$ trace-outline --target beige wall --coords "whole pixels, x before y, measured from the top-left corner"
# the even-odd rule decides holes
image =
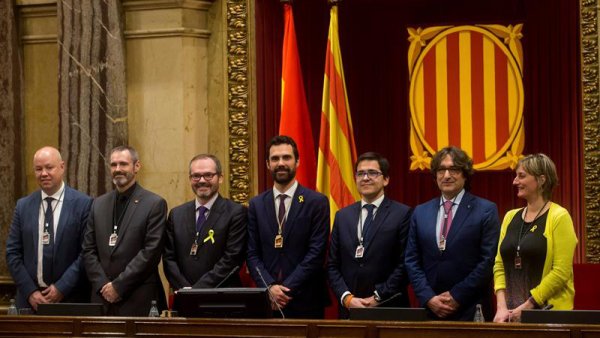
[[[129,0],[123,2],[126,20],[125,33],[126,40],[129,143],[139,151],[143,167],[138,178],[142,185],[164,197],[171,208],[193,198],[187,177],[188,160],[199,152],[210,152],[220,157],[227,173],[228,139],[225,65],[225,22],[222,1]],[[32,172],[31,159],[36,149],[48,144],[58,146],[58,58],[56,10],[56,1],[38,0],[22,0],[18,3],[24,55],[25,158],[28,192],[37,188]],[[227,196],[228,180],[225,178],[222,193]]]

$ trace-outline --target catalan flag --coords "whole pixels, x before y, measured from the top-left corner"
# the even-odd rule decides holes
[[[297,170],[296,177],[300,184],[313,189],[315,188],[316,162],[315,150],[310,118],[305,93],[297,45],[292,7],[288,2],[284,6],[284,31],[282,65],[281,106],[281,114],[279,132],[280,135],[286,135],[291,137],[296,141],[300,157],[300,164]]]
[[[331,217],[333,223],[335,213],[340,209],[354,202],[360,198],[355,183],[353,166],[357,157],[349,106],[346,92],[343,68],[338,33],[338,8],[334,4],[330,11],[330,22],[326,55],[320,134],[318,158],[317,181],[317,190],[329,197]]]

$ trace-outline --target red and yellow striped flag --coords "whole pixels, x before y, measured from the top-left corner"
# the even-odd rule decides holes
[[[316,173],[315,150],[311,124],[305,93],[297,45],[292,7],[287,2],[284,6],[284,30],[282,64],[281,107],[281,114],[279,132],[280,135],[286,135],[291,137],[296,141],[300,157],[300,164],[297,169],[296,178],[299,183],[311,189],[315,189],[315,177]]]
[[[346,91],[338,33],[338,11],[337,6],[332,6],[330,13],[330,22],[325,67],[320,136],[318,158],[317,181],[317,190],[329,197],[331,216],[331,222],[333,222],[335,214],[338,210],[360,199],[355,183],[353,166],[357,157],[349,106]]]

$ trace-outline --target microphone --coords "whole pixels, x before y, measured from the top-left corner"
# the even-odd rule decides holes
[[[553,308],[553,304],[549,304],[545,306],[540,310],[551,310]]]
[[[235,266],[224,278],[221,282],[216,285],[215,288],[218,288],[226,281],[235,273],[239,270],[240,267],[239,266]]]
[[[259,268],[257,267],[255,267],[256,272],[258,273],[259,277],[265,286],[271,300],[276,306],[282,317],[282,319],[285,319],[285,316],[281,308],[277,302],[276,302],[275,298],[271,292],[270,289],[262,275],[262,274]]]
[[[384,304],[401,295],[402,295],[402,292],[399,292],[386,299],[381,302],[378,303],[377,306],[378,307]]]

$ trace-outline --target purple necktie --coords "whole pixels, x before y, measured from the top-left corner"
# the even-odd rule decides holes
[[[443,223],[442,232],[441,232],[444,238],[447,238],[451,225],[453,216],[452,213],[453,201],[449,200],[447,200],[443,203],[444,211],[444,216]]]
[[[198,212],[199,212],[196,224],[196,229],[197,233],[200,233],[202,226],[205,223],[206,219],[205,214],[208,209],[206,207],[202,206],[201,206],[199,207],[198,208]]]

